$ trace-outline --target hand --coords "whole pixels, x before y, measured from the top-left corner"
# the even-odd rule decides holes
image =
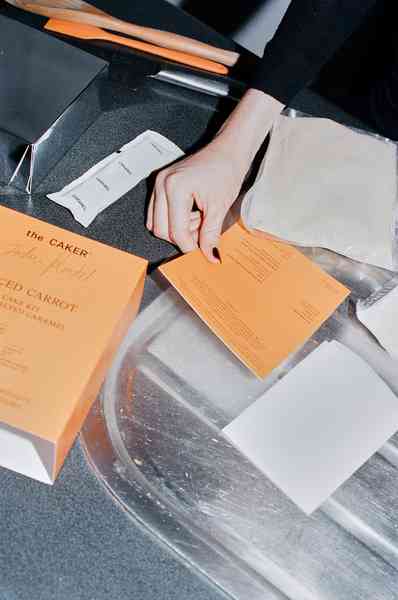
[[[175,244],[185,253],[200,247],[206,257],[213,263],[219,262],[217,248],[225,216],[237,197],[244,179],[253,159],[274,121],[283,109],[283,105],[277,100],[259,90],[249,89],[212,142],[194,155],[186,158],[160,172],[157,178],[148,209],[147,226],[156,236]]]
[[[180,161],[159,173],[150,202],[147,219],[147,226],[156,236],[175,244],[185,253],[199,247],[210,262],[219,262],[216,251],[224,220],[228,211],[238,196],[246,171],[245,164],[241,165],[228,150],[220,136],[197,153]]]

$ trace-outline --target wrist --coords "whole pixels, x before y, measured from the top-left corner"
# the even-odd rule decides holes
[[[235,164],[240,166],[246,173],[265,138],[283,109],[284,105],[274,98],[258,90],[250,89],[245,94],[235,109],[226,121],[214,139],[213,144],[228,151],[228,154]]]

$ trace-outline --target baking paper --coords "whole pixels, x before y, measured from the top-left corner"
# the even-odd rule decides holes
[[[226,427],[223,432],[241,452],[245,455],[295,503],[308,515],[315,510],[398,430],[398,398],[364,360],[336,341],[323,343],[283,378]]]
[[[388,269],[394,269],[392,253],[394,210],[396,198],[396,144],[353,131],[330,120],[314,118],[292,118],[281,116],[273,130],[270,144],[254,185],[245,196],[242,207],[242,218],[247,226],[265,231],[279,238],[301,245],[327,248],[356,260]]]
[[[154,131],[147,130],[132,141],[122,147],[116,152],[103,159],[80,177],[69,184],[57,193],[47,194],[50,199],[70,210],[77,221],[87,228],[99,213],[111,205],[154,171],[163,167],[185,154],[179,147],[165,137]]]

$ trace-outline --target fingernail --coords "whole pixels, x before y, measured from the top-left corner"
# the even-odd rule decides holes
[[[212,251],[213,257],[216,259],[221,263],[222,263],[222,261],[220,253],[218,248],[216,247],[214,247]]]

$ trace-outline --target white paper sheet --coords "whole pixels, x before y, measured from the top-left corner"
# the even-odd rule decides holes
[[[156,132],[147,130],[116,152],[103,159],[81,176],[56,193],[48,194],[48,198],[70,210],[77,221],[87,228],[92,223],[98,214],[111,205],[153,172],[171,163],[185,154],[182,150],[168,139]]]
[[[385,296],[370,307],[366,308],[357,307],[357,315],[359,319],[373,334],[377,338],[379,342],[393,357],[398,359],[398,287],[396,287]]]
[[[360,358],[337,341],[323,343],[280,381],[227,426],[223,432],[244,455],[249,459],[307,514],[313,512],[348,478],[392,436],[398,428],[398,399],[378,375]]]
[[[281,115],[273,130],[270,144],[255,183],[245,196],[242,206],[242,217],[247,227],[263,230],[285,240],[301,245],[327,248],[356,260],[392,270],[394,268],[392,255],[394,210],[396,199],[396,146],[391,142],[387,142],[351,130],[330,120],[313,118],[289,118]]]

